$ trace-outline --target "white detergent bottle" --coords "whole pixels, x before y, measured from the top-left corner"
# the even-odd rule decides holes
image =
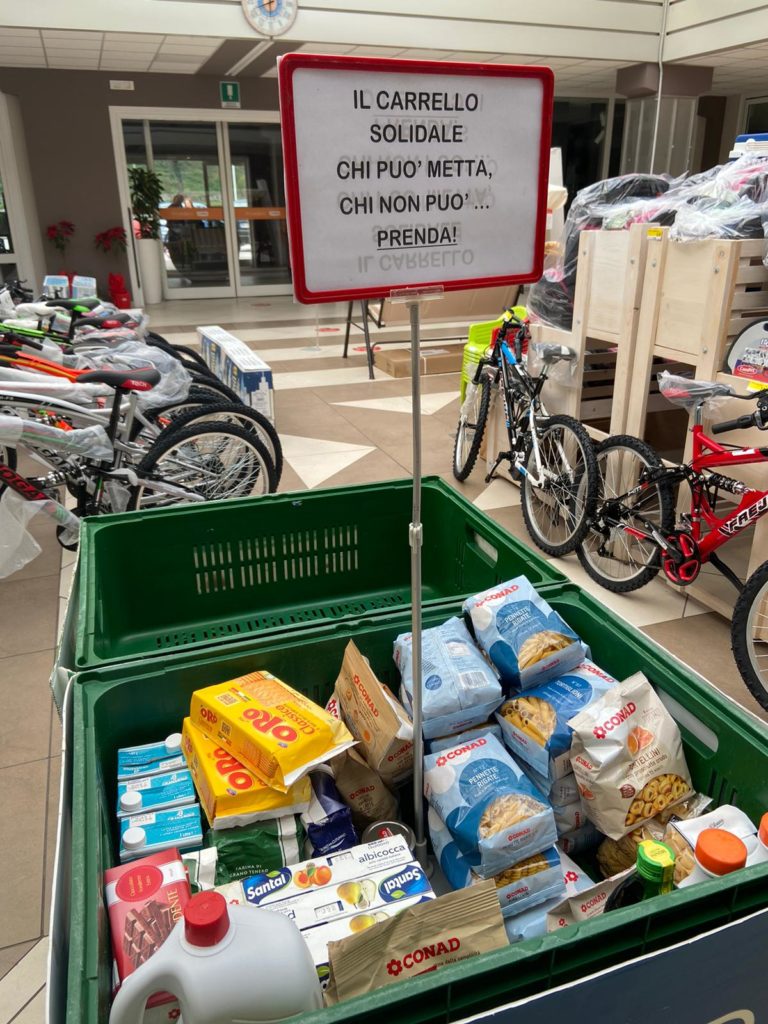
[[[142,1024],[146,1000],[157,991],[169,991],[178,998],[184,1024],[269,1024],[324,1006],[320,986],[310,952],[294,922],[279,913],[236,905],[229,906],[218,892],[204,892],[194,895],[184,909],[184,918],[178,922],[161,948],[124,981],[115,998],[110,1015],[110,1024]]]

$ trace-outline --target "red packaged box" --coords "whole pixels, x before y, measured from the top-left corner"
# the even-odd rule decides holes
[[[161,946],[181,917],[191,894],[186,871],[178,851],[171,849],[105,871],[105,899],[108,907],[113,952],[119,985]],[[159,993],[148,1001],[148,1008],[173,999],[169,993]]]

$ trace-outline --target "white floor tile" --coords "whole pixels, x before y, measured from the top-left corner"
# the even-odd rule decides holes
[[[375,382],[369,380],[367,366],[324,370],[309,370],[296,372],[282,373],[276,376],[275,384],[276,390],[284,390],[304,388],[314,388],[345,384],[367,384]],[[375,380],[389,380],[394,379],[376,367],[375,372]]]
[[[317,486],[377,449],[373,447],[313,438],[289,435],[281,435],[284,458],[309,489]]]
[[[0,1021],[7,1022],[15,1018],[14,1024],[26,1017],[14,1017],[39,991],[46,981],[48,946],[48,937],[40,940],[14,968],[0,980]],[[43,1017],[28,1017],[29,1022],[38,1020],[42,1021]]]
[[[412,402],[410,396],[397,397],[332,403],[336,405],[390,412],[403,413],[410,415],[412,411]],[[431,415],[445,407],[453,401],[458,401],[458,396],[455,390],[450,392],[426,394],[421,394],[421,409],[422,415]]]
[[[634,626],[641,627],[675,619],[682,618],[684,613],[690,615],[706,612],[706,608],[684,595],[678,593],[659,580],[655,580],[646,587],[628,594],[615,594],[602,587],[590,578],[578,562],[576,554],[572,554],[562,558],[551,560],[554,566],[589,593]]]
[[[520,492],[518,486],[502,478],[498,478],[491,481],[487,488],[472,503],[479,509],[485,511],[501,508],[520,505]]]
[[[13,1020],[13,1024],[44,1024],[45,1020],[45,1009],[46,993],[44,987],[38,993]]]

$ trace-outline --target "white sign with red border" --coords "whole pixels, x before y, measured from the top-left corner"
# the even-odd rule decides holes
[[[300,303],[386,297],[395,289],[442,285],[445,290],[530,282],[541,276],[545,235],[553,82],[549,68],[289,54],[279,61],[279,79],[288,220],[294,290]]]

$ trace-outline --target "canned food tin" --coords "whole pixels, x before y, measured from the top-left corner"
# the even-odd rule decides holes
[[[412,853],[415,848],[415,836],[411,828],[403,823],[396,821],[381,821],[372,824],[367,827],[362,834],[361,839],[363,843],[373,842],[373,841],[398,835],[404,837]]]

